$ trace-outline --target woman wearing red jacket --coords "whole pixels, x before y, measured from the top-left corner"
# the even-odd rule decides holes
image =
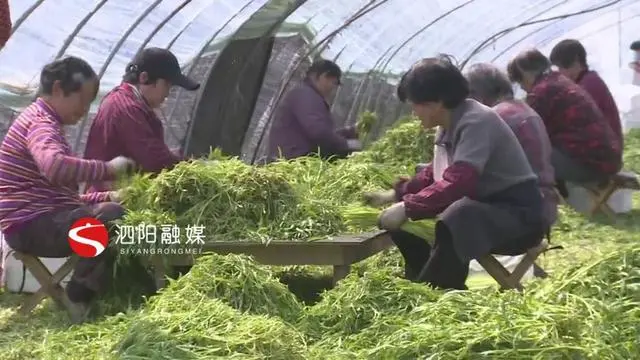
[[[551,71],[551,62],[540,51],[533,49],[522,52],[510,62],[507,69],[510,80],[519,84],[527,93],[526,101],[540,116],[544,122],[553,148],[551,158],[551,162],[555,170],[557,185],[563,196],[568,196],[563,188],[564,181],[579,184],[600,184],[619,171],[622,165],[621,143],[604,115],[595,102],[585,90],[568,78],[556,71]]]
[[[9,38],[11,33],[12,25],[10,16],[10,12],[8,0],[0,0],[0,49],[4,47],[5,44]]]

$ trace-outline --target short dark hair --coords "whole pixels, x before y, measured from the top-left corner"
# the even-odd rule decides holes
[[[561,41],[553,47],[549,58],[551,63],[561,68],[567,68],[574,64],[576,61],[583,66],[587,66],[587,56],[585,48],[578,40],[571,39],[567,39]]]
[[[468,97],[469,93],[469,86],[467,81],[463,74],[453,62],[450,56],[442,54],[436,57],[423,59],[414,64],[409,71],[404,74],[401,79],[397,89],[398,98],[403,102],[408,100],[414,103],[419,104],[430,102],[442,102],[443,106],[448,109],[452,109],[456,107]]]
[[[636,51],[640,50],[640,40],[638,40],[633,42],[632,42],[630,46],[630,50]]]
[[[98,81],[98,85],[96,88],[96,94],[99,87],[99,81],[93,68],[84,60],[73,56],[69,56],[64,58],[56,60],[44,66],[40,75],[39,94],[44,95],[52,95],[53,89],[53,84],[58,80],[65,96],[79,91],[86,82],[92,80]]]
[[[339,80],[341,79],[342,72],[339,66],[334,62],[329,60],[323,59],[319,59],[314,61],[311,65],[307,71],[307,76],[315,75],[316,76],[324,75],[329,77],[336,78]]]
[[[530,49],[522,52],[510,61],[507,67],[507,71],[510,81],[515,82],[519,82],[523,80],[523,72],[530,72],[538,75],[548,70],[551,66],[549,59],[537,49]]]

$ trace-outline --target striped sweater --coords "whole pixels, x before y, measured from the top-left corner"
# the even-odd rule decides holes
[[[62,124],[57,114],[42,99],[38,99],[18,116],[9,129],[0,147],[0,228],[5,235],[18,229],[23,225],[44,214],[63,209],[76,207],[88,203],[96,203],[110,200],[107,192],[78,195],[78,183],[106,179],[112,177],[108,172],[107,163],[103,161],[81,159],[73,156],[69,145],[65,139]]]

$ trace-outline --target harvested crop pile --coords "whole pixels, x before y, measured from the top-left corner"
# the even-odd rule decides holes
[[[434,301],[440,294],[423,285],[410,282],[391,275],[388,271],[382,270],[375,273],[367,273],[360,277],[352,275],[340,282],[338,286],[325,294],[322,301],[310,308],[301,326],[311,337],[319,339],[332,335],[342,336],[356,333],[372,325],[386,315],[392,313],[398,315],[407,314],[413,309],[428,301]]]
[[[324,299],[309,310],[307,321],[315,326],[312,333],[329,333],[311,346],[310,352],[314,358],[322,358],[322,354],[332,354],[333,358],[372,359],[413,359],[428,356],[439,359],[482,358],[500,359],[549,358],[636,359],[640,353],[640,345],[637,341],[640,330],[640,287],[640,278],[636,275],[628,276],[629,272],[637,272],[637,262],[640,257],[640,247],[624,251],[616,252],[583,268],[578,266],[558,275],[555,280],[530,283],[525,296],[514,292],[499,293],[492,289],[442,293],[402,281],[381,272],[358,280],[350,279],[325,295]]]
[[[339,209],[331,206],[327,199],[303,197],[294,190],[294,185],[288,182],[284,172],[274,171],[272,167],[256,167],[247,165],[236,159],[230,159],[207,165],[200,162],[187,162],[177,165],[173,170],[164,172],[152,180],[145,177],[136,178],[130,187],[125,204],[129,211],[124,223],[135,227],[141,223],[152,224],[175,224],[182,228],[195,225],[204,226],[206,241],[241,241],[245,240],[262,241],[277,239],[297,240],[310,238],[340,231],[342,224]],[[159,222],[158,220],[169,221],[174,218],[175,222]]]
[[[406,117],[400,119],[396,125],[385,133],[383,137],[373,143],[363,152],[356,154],[352,157],[355,161],[362,162],[368,162],[399,165],[409,169],[413,169],[417,163],[426,162],[430,162],[433,154],[434,136],[433,131],[425,131],[416,117]]]
[[[159,296],[151,301],[145,311],[138,314],[116,349],[118,358],[128,359],[141,358],[164,359],[210,359],[214,358],[271,359],[302,359],[306,346],[304,336],[290,325],[277,318],[258,315],[244,314],[234,309],[217,299],[205,298],[187,298]]]
[[[334,206],[342,206],[354,202],[361,202],[362,192],[385,189],[393,185],[396,178],[395,174],[399,171],[398,167],[381,164],[354,161],[350,159],[337,160],[333,164],[316,157],[303,157],[287,161],[279,161],[267,165],[266,169],[283,175],[298,194],[303,194],[306,199],[321,199],[333,202]]]
[[[409,118],[372,145],[370,149],[346,159],[330,162],[309,156],[288,161],[279,161],[263,166],[250,166],[235,158],[225,157],[215,150],[209,158],[218,160],[214,164],[198,161],[184,162],[154,178],[137,175],[129,185],[125,201],[128,212],[123,225],[159,224],[176,225],[182,229],[195,225],[203,227],[206,241],[233,241],[312,240],[351,231],[365,231],[375,229],[375,223],[362,223],[364,227],[347,226],[344,220],[343,209],[361,201],[362,192],[389,189],[399,175],[408,175],[408,164],[415,164],[416,159],[429,159],[432,137],[423,131],[419,123]],[[178,247],[157,242],[148,246]],[[408,151],[419,147],[423,152]]]
[[[196,299],[213,298],[218,299],[237,310],[254,314],[275,316],[292,323],[298,321],[302,314],[302,306],[286,286],[278,281],[267,267],[259,266],[247,256],[231,254],[225,256],[214,254],[209,254],[198,259],[197,265],[186,275],[180,278],[165,291],[164,296],[172,298]]]
[[[303,308],[292,293],[274,277],[267,268],[259,266],[245,255],[220,255],[212,254],[202,257],[189,273],[171,284],[158,296],[152,298],[145,309],[136,313],[127,332],[117,346],[117,354],[121,358],[196,359],[208,359],[216,357],[252,359],[301,359],[306,345],[303,334],[297,331],[293,325],[303,316]]]
[[[353,273],[334,288],[326,291],[317,302],[303,306],[272,275],[273,268],[258,265],[244,256],[211,256],[198,259],[193,269],[139,309],[117,308],[121,313],[78,326],[69,327],[66,313],[56,310],[51,302],[28,316],[21,316],[17,309],[24,299],[0,289],[0,358],[5,359],[198,359],[386,360],[391,359],[640,359],[640,228],[635,213],[617,216],[615,224],[597,222],[561,207],[559,222],[553,230],[554,243],[564,246],[565,250],[546,254],[538,260],[551,275],[548,279],[528,281],[522,294],[472,286],[470,291],[442,292],[400,279],[401,259],[395,248],[355,265]],[[383,176],[354,173],[352,179],[348,171],[362,165],[364,171],[375,163],[353,161],[355,157],[329,165],[316,159],[303,159],[260,168],[275,173],[260,178],[275,182],[264,191],[281,191],[299,204],[325,204],[328,212],[342,206],[337,222],[347,227],[367,227],[375,220],[377,209],[359,208],[357,193],[360,188],[385,188],[388,180]],[[158,198],[155,188],[162,175],[156,179],[138,177],[131,192],[140,195],[128,199],[136,215],[142,218],[179,218],[184,215],[172,209],[143,208]],[[223,167],[216,169],[181,169],[194,179],[170,178],[182,184],[195,183],[195,191],[207,195],[208,184],[198,181],[196,171],[219,171],[212,186],[231,186],[244,183],[225,175],[221,169],[236,166],[246,172],[263,171],[245,167],[219,155]],[[163,184],[171,207],[181,203],[179,187]],[[298,277],[300,285],[307,285],[303,277],[317,267],[297,267],[288,276]],[[403,165],[391,165],[392,177],[410,169]],[[633,166],[634,149],[625,149],[626,164]],[[342,176],[352,182],[349,192],[339,188]],[[224,188],[224,197],[242,192]],[[258,232],[260,223],[242,233]],[[631,146],[640,140],[627,138],[626,145]],[[262,209],[270,209],[265,200]]]

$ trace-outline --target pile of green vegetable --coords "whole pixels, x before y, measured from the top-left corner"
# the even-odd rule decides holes
[[[189,274],[173,282],[160,294],[150,299],[143,308],[104,318],[96,323],[73,327],[52,327],[51,323],[39,322],[40,332],[16,334],[11,327],[31,322],[33,318],[2,326],[3,335],[0,345],[4,359],[77,359],[94,358],[117,359],[303,359],[481,359],[638,359],[640,352],[640,269],[640,248],[636,245],[606,255],[596,260],[554,273],[551,279],[528,283],[526,293],[500,292],[490,288],[445,293],[396,277],[389,269],[381,268],[358,275],[353,273],[331,290],[324,293],[320,302],[309,306],[302,305],[274,275],[270,269],[239,255],[212,255],[201,258]]]
[[[635,214],[618,216],[615,223],[585,218],[563,206],[552,241],[565,246],[565,251],[551,252],[538,260],[551,274],[550,278],[528,281],[524,294],[471,285],[471,291],[442,292],[397,277],[402,268],[401,258],[392,250],[356,264],[354,271],[334,288],[323,292],[316,302],[302,300],[304,291],[313,292],[313,281],[327,280],[317,267],[284,268],[261,266],[245,256],[212,254],[199,258],[192,270],[137,309],[114,305],[106,312],[104,305],[95,310],[93,322],[69,328],[66,314],[50,304],[25,317],[16,311],[24,298],[0,291],[0,358],[5,359],[272,359],[318,360],[461,359],[640,359],[640,225]],[[207,167],[208,175],[200,173],[206,168],[186,164],[173,174],[166,173],[155,179],[136,178],[128,200],[135,209],[128,217],[178,219],[190,220],[202,211],[225,211],[252,216],[269,210],[293,217],[311,208],[287,209],[288,204],[325,204],[329,212],[339,207],[335,228],[371,227],[377,209],[357,208],[361,189],[385,188],[390,177],[411,172],[400,156],[384,168],[370,161],[351,164],[349,159],[330,165],[317,159],[302,159],[261,168],[246,167],[234,160],[223,159],[220,167]],[[253,233],[256,239],[275,229],[257,220],[225,219],[220,225],[239,224],[247,228],[233,235]],[[625,167],[640,171],[637,150],[628,146],[640,143],[640,131],[626,137]],[[223,169],[258,175],[249,180],[226,174]],[[219,204],[198,205],[198,195],[214,197]],[[254,181],[263,185],[262,192],[239,188]],[[262,199],[262,204],[239,206],[249,196]],[[366,173],[351,177],[348,170],[357,168]],[[289,280],[299,281],[294,295]],[[206,193],[207,186],[219,189],[215,194]],[[157,204],[144,211],[146,204]]]
[[[399,175],[409,175],[416,162],[429,160],[432,146],[432,135],[424,131],[416,119],[405,119],[367,149],[346,159],[330,162],[316,158],[306,157],[288,161],[279,161],[263,166],[250,166],[235,158],[225,158],[218,153],[213,155],[215,162],[192,161],[179,164],[172,170],[163,172],[156,177],[138,176],[129,184],[125,202],[128,211],[123,225],[138,226],[142,224],[174,224],[183,229],[195,225],[204,227],[206,241],[256,241],[267,242],[275,240],[308,241],[338,234],[372,230],[376,221],[349,221],[349,214],[368,210],[361,208],[362,192],[388,189]],[[377,214],[369,212],[374,220]],[[155,246],[166,246],[157,242]]]

